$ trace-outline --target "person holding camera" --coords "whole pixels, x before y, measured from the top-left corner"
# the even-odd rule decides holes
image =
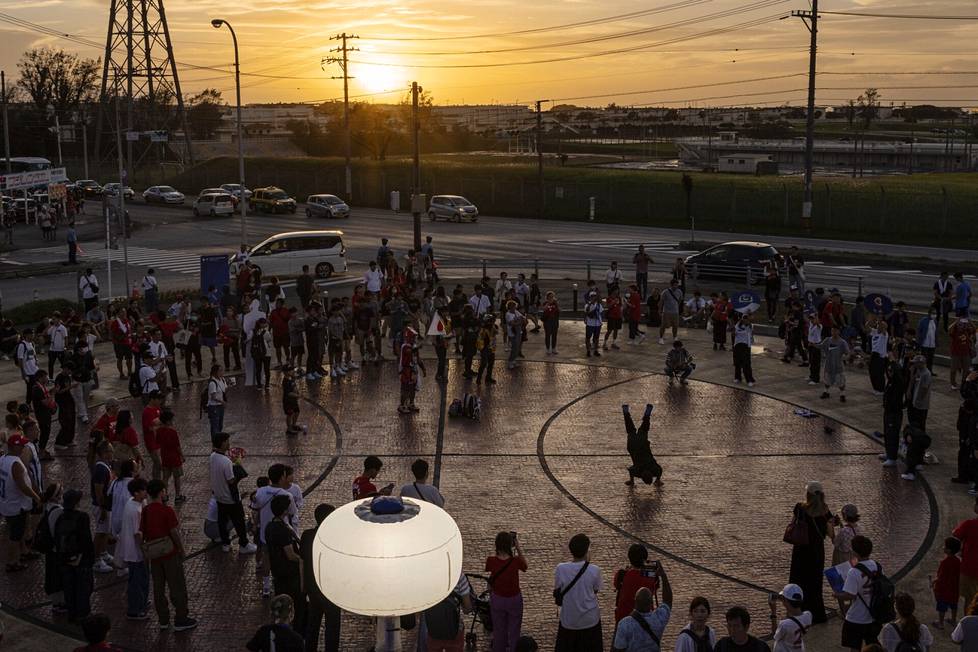
[[[810,611],[803,611],[804,594],[802,590],[797,584],[787,584],[780,593],[769,595],[769,604],[771,611],[772,637],[774,642],[774,652],[804,652],[805,648],[803,638],[812,624],[813,617]],[[786,617],[779,622],[777,613],[779,601],[785,605]]]
[[[490,605],[493,627],[492,652],[504,652],[515,649],[521,631],[523,612],[523,600],[519,583],[519,572],[527,572],[528,566],[515,531],[503,532],[497,534],[495,540],[495,555],[486,558],[485,570],[489,575],[488,583],[491,590]]]
[[[600,610],[596,594],[604,587],[599,566],[590,563],[589,556],[590,539],[582,532],[571,537],[568,546],[574,560],[558,564],[555,570],[555,580],[553,594],[556,605],[560,608],[558,630],[554,652],[600,652],[603,648],[603,641]]]

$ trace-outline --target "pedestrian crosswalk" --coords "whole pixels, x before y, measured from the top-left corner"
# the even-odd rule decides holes
[[[570,246],[589,247],[603,249],[617,249],[634,251],[642,244],[648,252],[666,252],[678,254],[690,254],[698,252],[678,249],[679,243],[674,241],[628,239],[550,239],[548,243],[561,246]]]

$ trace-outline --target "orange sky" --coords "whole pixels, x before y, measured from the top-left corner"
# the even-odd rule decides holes
[[[336,43],[327,39],[341,30],[360,35],[358,52],[351,54],[352,95],[369,94],[369,101],[397,101],[413,79],[433,93],[436,103],[523,103],[542,98],[581,104],[760,105],[804,102],[806,81],[808,32],[798,18],[776,20],[792,10],[808,8],[808,0],[656,0],[646,3],[617,0],[410,0],[165,0],[177,61],[215,67],[221,71],[180,69],[184,93],[215,86],[233,100],[232,54],[229,33],[211,28],[209,19],[221,16],[236,27],[241,48],[244,102],[311,101],[342,97],[338,66],[320,67],[320,61]],[[853,75],[827,74],[820,79],[819,103],[842,103],[867,86],[880,86],[883,103],[924,102],[978,106],[978,74],[887,75],[894,72],[978,72],[978,21],[912,21],[823,15],[818,68],[824,73],[874,73]],[[109,0],[0,0],[0,12],[99,43],[104,42]],[[936,15],[978,13],[976,3],[959,0],[918,1],[822,0],[822,10],[845,10]],[[18,56],[27,48],[42,45],[65,47],[96,58],[100,50],[0,23],[0,65],[13,77]],[[799,76],[698,88],[686,87],[793,74]],[[603,22],[604,17],[650,10],[655,12]],[[589,24],[517,34],[512,33],[582,22]],[[677,89],[639,95],[626,93],[657,89]]]

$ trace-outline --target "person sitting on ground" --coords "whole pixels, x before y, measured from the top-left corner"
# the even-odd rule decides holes
[[[696,366],[692,361],[693,357],[684,346],[681,340],[675,340],[670,350],[667,354],[665,364],[665,372],[668,377],[670,385],[677,376],[682,384],[686,384],[688,378]]]
[[[627,447],[632,463],[628,470],[629,478],[625,485],[634,486],[634,477],[639,477],[647,484],[655,483],[656,486],[662,486],[662,468],[656,461],[652,453],[648,436],[651,415],[654,408],[651,404],[647,404],[640,427],[636,430],[628,405],[624,403],[622,407],[627,435]]]

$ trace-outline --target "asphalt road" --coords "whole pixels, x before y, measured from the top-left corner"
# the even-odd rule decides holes
[[[533,271],[533,259],[538,260],[541,279],[587,279],[587,261],[591,261],[593,277],[600,280],[610,260],[629,261],[638,244],[643,242],[656,262],[652,277],[664,276],[676,257],[691,252],[679,250],[678,243],[689,239],[689,232],[672,229],[596,223],[547,221],[482,216],[477,224],[422,221],[422,233],[432,237],[443,278],[470,277],[482,271],[480,259],[488,259],[488,273],[494,277],[502,268],[512,273]],[[199,255],[235,252],[241,240],[239,218],[193,218],[188,208],[130,205],[131,217],[142,225],[129,242],[129,287],[151,266],[155,268],[162,287],[196,287]],[[858,291],[877,291],[918,306],[930,302],[933,274],[907,266],[877,268],[859,264],[858,252],[883,253],[896,257],[976,261],[975,251],[773,236],[699,231],[696,237],[715,242],[736,239],[762,240],[783,248],[794,242],[805,248],[854,253],[851,264],[832,264],[809,261],[809,285],[835,286],[850,298]],[[351,271],[326,283],[339,285],[353,283],[375,254],[381,237],[389,237],[392,247],[401,254],[412,246],[412,215],[372,209],[354,209],[351,219],[331,221],[306,219],[301,206],[297,215],[253,215],[248,217],[249,241],[253,245],[270,235],[290,230],[342,229]],[[75,297],[75,275],[69,273],[0,281],[6,308],[40,297]],[[4,257],[10,263],[49,263],[65,259],[65,246],[59,245],[14,251]],[[98,271],[104,292],[109,289],[103,240],[84,242],[82,259],[104,268]],[[113,251],[112,292],[117,295],[123,293],[122,250]],[[90,237],[96,237],[94,225],[89,228]]]

